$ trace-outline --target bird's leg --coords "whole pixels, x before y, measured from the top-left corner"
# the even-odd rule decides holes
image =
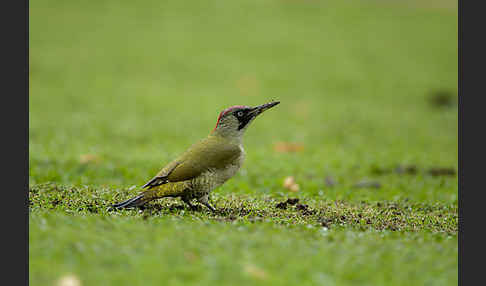
[[[199,202],[204,205],[208,208],[213,212],[217,211],[215,209],[215,208],[210,205],[208,199],[209,199],[209,195],[207,194],[197,199],[198,201]]]
[[[183,202],[187,204],[191,209],[191,210],[195,210],[195,206],[191,204],[190,199],[190,198],[186,196],[182,196],[181,198]]]

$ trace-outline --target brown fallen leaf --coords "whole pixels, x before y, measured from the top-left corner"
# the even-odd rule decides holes
[[[197,256],[192,252],[184,252],[184,256],[186,259],[187,260],[192,263],[193,261],[194,263],[197,259]]]
[[[81,283],[78,277],[74,275],[70,274],[71,275],[66,275],[62,277],[58,280],[57,286],[81,286]]]
[[[281,153],[298,152],[302,151],[304,148],[304,146],[302,144],[294,143],[280,142],[276,142],[274,145],[274,151]]]
[[[90,154],[81,154],[79,160],[81,164],[95,163],[99,163],[101,160],[101,159],[98,155]]]
[[[298,192],[300,190],[300,186],[298,184],[294,184],[290,186],[289,190],[293,192]]]
[[[266,272],[262,269],[252,264],[246,264],[244,268],[244,272],[246,273],[250,276],[257,279],[261,280],[265,280],[267,277],[268,276]]]
[[[289,176],[285,178],[283,183],[283,187],[293,192],[295,192],[299,191],[300,187],[299,186],[295,181],[295,179],[293,176]]]
[[[296,179],[292,176],[289,176],[284,179],[283,186],[286,188],[291,188],[289,187],[296,183],[295,180]]]

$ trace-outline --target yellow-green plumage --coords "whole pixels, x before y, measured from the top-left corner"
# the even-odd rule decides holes
[[[192,207],[190,200],[195,199],[214,211],[208,200],[210,192],[234,176],[243,163],[245,155],[242,144],[242,136],[248,125],[255,117],[270,107],[275,106],[279,102],[274,102],[253,108],[245,106],[234,106],[221,112],[216,126],[209,136],[191,146],[188,150],[164,167],[160,172],[142,187],[147,189],[137,196],[113,206],[117,208],[140,206],[155,199],[166,197],[181,197],[183,201]]]
[[[191,146],[187,151],[163,168],[147,185],[150,189],[144,192],[147,201],[157,198],[183,196],[190,199],[202,197],[234,175],[243,162],[244,157],[244,153],[241,147],[237,144],[217,135],[213,134]]]
[[[154,187],[147,191],[144,191],[143,194],[144,194],[143,201],[150,201],[158,198],[167,197],[176,197],[181,195],[184,191],[188,189],[189,185],[189,181],[183,181],[181,182],[171,182]]]
[[[187,151],[164,167],[156,176],[143,186],[149,188],[138,196],[114,206],[119,207],[126,203],[129,206],[139,206],[156,199],[166,197],[181,197],[183,201],[190,205],[190,200],[195,199],[213,209],[208,203],[209,193],[214,189],[221,185],[235,174],[241,166],[244,160],[244,153],[240,142],[228,139],[221,136],[215,131],[206,138],[191,146]]]
[[[155,177],[162,177],[166,176],[169,181],[174,182],[182,181],[194,178],[201,174],[208,169],[217,168],[223,168],[228,164],[230,164],[241,155],[241,150],[238,144],[216,134],[211,134],[206,138],[193,145],[184,153],[161,170]]]

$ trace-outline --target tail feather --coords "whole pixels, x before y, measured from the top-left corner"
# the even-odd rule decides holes
[[[184,191],[188,188],[188,182],[184,181],[180,182],[168,183],[161,185],[157,186],[149,190],[145,191],[138,195],[125,201],[112,205],[112,208],[117,209],[139,207],[146,203],[155,199],[166,197],[174,197],[182,195]]]
[[[127,200],[113,205],[112,207],[116,209],[127,208],[131,208],[140,206],[144,204],[145,203],[143,199],[144,195],[142,194],[135,197],[131,198]]]

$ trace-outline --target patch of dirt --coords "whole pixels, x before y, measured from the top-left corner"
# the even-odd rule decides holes
[[[381,188],[381,183],[380,183],[377,181],[376,181],[363,180],[353,185],[353,187],[358,188],[374,188],[376,189]]]
[[[428,174],[434,176],[456,176],[456,171],[454,168],[446,167],[432,167],[425,172]],[[419,172],[419,168],[415,165],[398,165],[393,171],[395,173],[401,175],[417,175]],[[371,168],[371,174],[375,175],[379,175],[390,174],[392,171],[391,169],[377,167],[375,166]]]
[[[428,173],[433,176],[455,176],[456,174],[456,173],[455,169],[451,168],[450,168],[435,167],[428,170]]]
[[[442,89],[440,90],[436,90],[432,91],[429,93],[427,98],[431,106],[437,108],[448,108],[452,107],[456,104],[457,98],[451,91]]]
[[[427,170],[427,174],[431,175],[435,177],[440,176],[455,176],[457,171],[453,168],[443,167],[433,167]],[[393,170],[394,173],[401,175],[417,175],[419,172],[419,168],[415,165],[399,165]],[[382,168],[378,167],[372,167],[370,172],[374,175],[382,175],[389,174],[393,171],[391,169]]]
[[[418,170],[417,171],[417,166],[413,165],[408,165],[402,166],[404,165],[400,165],[395,168],[395,172],[398,174],[406,174],[413,175],[417,174]]]
[[[383,175],[390,174],[393,172],[400,175],[406,174],[409,175],[415,175],[418,173],[418,169],[416,165],[399,165],[394,168],[384,168],[375,166],[371,168],[371,174],[376,175]]]
[[[375,166],[374,165],[371,169],[371,174],[376,175],[382,175],[386,174],[391,173],[391,170],[389,169],[379,167]]]
[[[328,187],[332,187],[336,185],[336,182],[334,178],[330,176],[326,176],[325,181],[325,185]]]
[[[296,207],[297,210],[299,210],[303,211],[308,210],[308,205],[304,204],[297,204]]]
[[[276,208],[281,209],[287,209],[287,202],[285,201],[286,202],[281,202],[275,205]]]
[[[304,204],[298,204],[294,207],[298,210],[301,211],[302,214],[306,216],[314,215],[317,212],[314,210],[309,208],[308,205]]]
[[[286,202],[287,204],[294,205],[298,203],[299,201],[299,199],[297,198],[288,198]]]
[[[282,202],[279,203],[275,205],[276,208],[281,209],[287,209],[287,205],[294,205],[298,203],[299,201],[299,199],[297,198],[288,198],[286,201]]]
[[[250,210],[243,207],[235,208],[230,208],[224,207],[226,208],[216,208],[216,214],[222,216],[228,217],[232,219],[230,220],[234,220],[238,218],[239,217],[245,217],[249,215],[251,211]]]

